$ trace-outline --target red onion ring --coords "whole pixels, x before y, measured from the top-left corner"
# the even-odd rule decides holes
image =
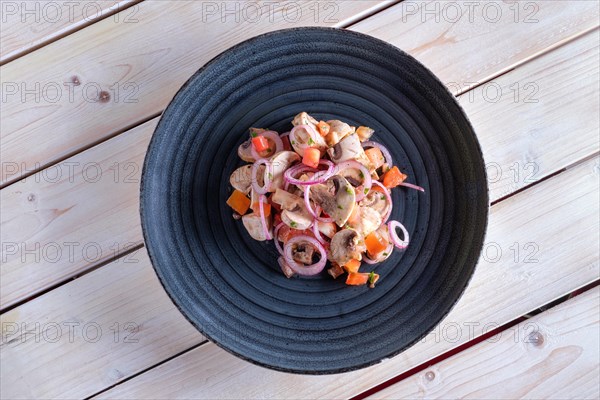
[[[387,212],[384,217],[383,215],[382,218],[382,224],[386,223],[388,219],[391,214],[393,205],[391,196],[389,191],[384,185],[377,181],[373,180],[373,184],[374,184],[382,189],[388,203],[389,207]]]
[[[288,131],[286,132],[285,132],[279,135],[280,138],[282,138],[287,136],[291,133]]]
[[[266,240],[270,240],[273,238],[272,237],[268,229],[264,209],[264,202],[266,202],[266,197],[262,193],[259,197],[259,206],[261,221],[263,229],[263,233],[265,234]]]
[[[296,131],[300,129],[304,129],[308,134],[311,139],[316,143],[318,139],[317,136],[318,134],[320,138],[320,136],[312,126],[308,125],[297,125],[291,130],[289,134],[290,144],[294,149],[303,150],[308,147],[312,147],[307,143],[303,143],[299,142],[296,138]]]
[[[331,161],[327,160],[320,160],[318,165],[327,165],[328,169],[325,171],[320,171],[314,168],[301,164],[292,167],[285,171],[284,175],[284,179],[291,184],[298,185],[312,185],[324,182],[326,180],[334,173],[335,165]],[[314,174],[312,178],[305,181],[300,180],[293,177],[295,175],[300,172],[319,172],[318,174]]]
[[[304,235],[291,238],[284,246],[284,254],[285,260],[292,270],[300,275],[309,276],[319,274],[324,268],[327,261],[327,256],[324,247],[314,238]],[[298,263],[293,259],[292,250],[292,246],[297,243],[302,241],[307,242],[314,246],[319,252],[321,256],[320,260],[314,264],[307,266]]]
[[[284,149],[283,142],[278,133],[274,131],[264,131],[257,136],[263,136],[266,138],[271,140],[275,145],[275,151],[269,154],[271,156]],[[253,144],[251,146],[251,153],[253,157],[257,160],[261,158],[261,157],[256,150]]]
[[[356,193],[355,197],[356,201],[362,200],[371,189],[373,180],[369,171],[365,166],[358,162],[353,160],[349,160],[340,163],[336,165],[337,174],[339,174],[343,171],[350,168],[357,169],[362,173],[363,177],[363,181],[362,185],[356,188]]]
[[[324,240],[319,231],[318,226],[319,221],[315,219],[312,226],[313,233],[318,241],[322,244],[324,245],[328,243]]]
[[[375,147],[379,149],[382,153],[384,157],[386,162],[390,167],[393,165],[393,161],[390,153],[386,147],[377,142],[371,141],[366,141],[362,143],[362,148],[369,147]]]
[[[409,236],[408,232],[404,226],[398,221],[393,220],[388,223],[388,232],[391,240],[394,245],[400,249],[404,249],[408,246],[409,242]],[[396,232],[396,228],[400,228],[402,231],[404,236],[404,240],[401,240],[398,236]]]
[[[425,192],[425,189],[419,186],[412,184],[404,182],[399,185],[414,189],[424,192]]]
[[[273,235],[276,248],[283,257],[284,253],[283,249],[279,243],[278,234],[279,230],[286,224],[282,222],[275,227],[274,233]]]
[[[268,160],[263,158],[259,158],[253,165],[251,171],[251,184],[253,188],[257,194],[262,195],[266,193],[270,190],[271,186],[271,178],[269,173],[265,174],[264,179],[264,187],[259,187],[257,177],[258,167],[262,164],[264,164],[267,170],[267,171],[271,170],[271,164]]]

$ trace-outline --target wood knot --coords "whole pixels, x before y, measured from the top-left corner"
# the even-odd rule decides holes
[[[528,342],[533,344],[534,346],[539,347],[543,345],[544,343],[544,337],[541,333],[536,331],[531,333],[528,338]]]
[[[105,103],[109,101],[110,99],[110,94],[106,91],[101,91],[99,94],[99,100],[101,103]]]
[[[75,86],[79,86],[81,83],[79,79],[76,75],[75,75],[71,77],[71,83]]]
[[[429,381],[433,381],[435,378],[435,373],[433,371],[429,371],[425,374],[425,378]]]
[[[36,197],[33,193],[31,194],[29,194],[27,198],[28,201],[31,202],[35,201]]]

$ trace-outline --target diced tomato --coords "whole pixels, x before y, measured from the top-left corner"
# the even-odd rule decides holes
[[[367,248],[368,253],[371,255],[375,255],[383,251],[387,248],[388,244],[386,240],[380,236],[377,232],[373,232],[366,236],[365,240],[365,244]]]
[[[330,130],[330,125],[323,121],[320,121],[317,125],[318,130],[321,136],[325,137],[329,132]]]
[[[272,202],[271,201],[271,205],[277,215],[282,212],[281,206],[279,204]],[[279,221],[275,224],[275,227],[278,223],[279,222],[281,222],[281,219],[279,219]]]
[[[383,185],[388,188],[392,188],[397,186],[401,184],[408,176],[402,173],[401,173],[397,166],[394,166],[388,171],[383,175]]]
[[[319,149],[309,147],[304,149],[304,155],[302,161],[303,164],[313,168],[317,168],[319,164],[320,157],[320,153]]]
[[[279,211],[281,210],[277,210],[278,204],[272,204],[272,207],[278,211],[275,213],[274,220],[274,225],[272,226],[276,227],[277,226],[282,222],[281,217]]]
[[[227,204],[239,214],[242,215],[246,214],[250,205],[250,199],[242,192],[238,190],[234,190],[233,192],[226,202]]]
[[[351,260],[342,267],[349,273],[354,273],[358,272],[361,262],[360,261],[356,259],[353,259]]]
[[[259,153],[269,149],[270,147],[268,140],[263,136],[260,135],[252,138],[252,143],[255,149]]]
[[[375,168],[376,169],[383,165],[385,161],[384,157],[380,149],[375,147],[365,150],[365,153],[369,159],[374,169]]]
[[[263,206],[265,217],[270,215],[271,213],[271,204],[267,202],[268,203],[263,203]],[[259,202],[256,202],[252,204],[251,208],[255,214],[260,215],[260,208]]]
[[[358,205],[354,205],[353,209],[347,221],[348,224],[352,225],[356,224],[360,222],[360,208]]]
[[[289,138],[289,136],[287,135],[283,137],[281,137],[282,143],[283,141],[283,146],[284,150],[289,151],[292,149]]]
[[[369,273],[349,273],[345,283],[348,285],[363,285],[367,283],[369,279]]]
[[[376,191],[382,193],[384,193],[384,189],[377,185],[372,185],[371,190],[372,191]]]
[[[314,234],[311,229],[301,230],[290,228],[289,226],[285,225],[280,228],[280,229],[278,233],[279,239],[285,243],[290,239],[294,237],[304,235],[312,237],[314,237]]]

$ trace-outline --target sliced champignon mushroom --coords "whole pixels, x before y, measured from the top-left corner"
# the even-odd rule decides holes
[[[310,198],[323,209],[324,212],[334,219],[335,223],[340,227],[344,225],[348,219],[355,205],[355,192],[353,186],[343,177],[338,175],[334,175],[321,184],[311,185],[310,192]]]
[[[328,152],[332,161],[337,164],[349,160],[355,160],[366,166],[370,170],[372,169],[370,161],[366,155],[359,140],[357,135],[353,133],[340,140],[337,144],[328,150]]]
[[[304,148],[311,147],[319,149],[322,155],[326,152],[328,147],[324,139],[320,134],[316,133],[311,134],[304,128],[298,128],[294,133],[294,140],[291,140],[291,145],[295,152],[302,156],[304,155]]]
[[[394,246],[389,237],[388,227],[384,223],[376,232],[389,243],[385,250],[373,255],[367,252],[366,257],[376,262],[382,262],[389,258],[392,253],[394,249]]]
[[[250,139],[241,144],[238,148],[238,155],[243,161],[250,162],[255,162],[256,160],[252,155],[252,153],[251,149],[252,143]]]
[[[277,189],[275,193],[271,198],[272,201],[280,205],[282,209],[281,218],[284,223],[291,228],[302,230],[306,229],[311,225],[313,218],[309,211],[306,208],[303,198],[294,194],[285,191],[281,189]]]
[[[269,170],[265,169],[264,174],[272,173],[271,188],[270,192],[274,192],[276,189],[280,189],[284,187],[284,174],[285,170],[289,168],[292,164],[299,161],[300,157],[297,153],[290,151],[281,151],[273,156],[270,161],[271,161],[272,168]]]
[[[251,175],[252,165],[245,165],[238,168],[231,174],[230,179],[230,183],[232,187],[246,194],[250,193],[252,180]]]
[[[295,273],[288,264],[285,260],[285,258],[281,256],[277,260],[280,267],[282,271],[287,278],[291,278]]]
[[[342,139],[348,135],[354,133],[355,129],[347,124],[339,120],[330,120],[326,122],[330,127],[329,132],[325,138],[325,140],[328,146],[331,147],[338,143]]]
[[[362,260],[362,254],[366,249],[364,241],[358,232],[353,229],[342,229],[333,236],[330,245],[330,256],[332,261],[340,265],[344,265],[353,259]]]
[[[377,211],[373,209],[368,207],[360,206],[358,209],[358,216],[352,220],[347,222],[347,226],[351,227],[360,233],[364,237],[365,237],[372,232],[376,231],[380,227],[382,223],[382,215]]]
[[[334,262],[330,263],[332,264],[331,268],[330,268],[326,271],[335,279],[339,276],[343,274],[345,271],[340,265]]]
[[[387,200],[385,195],[379,191],[375,190],[370,190],[363,200],[359,201],[359,206],[363,207],[370,208],[376,211],[382,216],[384,216],[388,212],[390,205]]]
[[[309,125],[316,129],[316,126],[319,122],[307,113],[305,112],[300,112],[302,113],[297,114],[292,121],[292,125],[294,126],[303,125]]]
[[[311,244],[307,243],[300,242],[292,245],[292,257],[295,261],[303,264],[308,265],[312,264],[312,261],[315,250]]]
[[[265,241],[266,239],[263,228],[260,216],[255,213],[245,214],[247,215],[242,216],[242,221],[244,226],[252,238],[258,241]],[[270,230],[271,228],[271,218],[266,218],[267,225],[267,229]]]
[[[366,141],[370,139],[374,132],[375,131],[371,128],[363,126],[360,126],[356,131],[360,141],[362,142]]]

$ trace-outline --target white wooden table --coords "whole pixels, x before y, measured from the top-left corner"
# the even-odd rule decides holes
[[[0,322],[2,327],[0,382],[2,399],[33,398],[402,398],[599,398],[599,208],[599,1],[448,2],[340,1],[275,1],[268,3],[221,1],[44,1],[1,1],[1,226]],[[178,313],[158,282],[143,247],[138,211],[139,179],[146,146],[162,110],[183,82],[206,61],[235,43],[264,32],[288,27],[313,25],[334,26],[368,33],[406,50],[435,72],[457,96],[475,127],[487,162],[492,205],[485,249],[469,288],[448,317],[425,339],[397,357],[367,369],[334,376],[298,376],[263,369],[236,358],[206,340]]]

